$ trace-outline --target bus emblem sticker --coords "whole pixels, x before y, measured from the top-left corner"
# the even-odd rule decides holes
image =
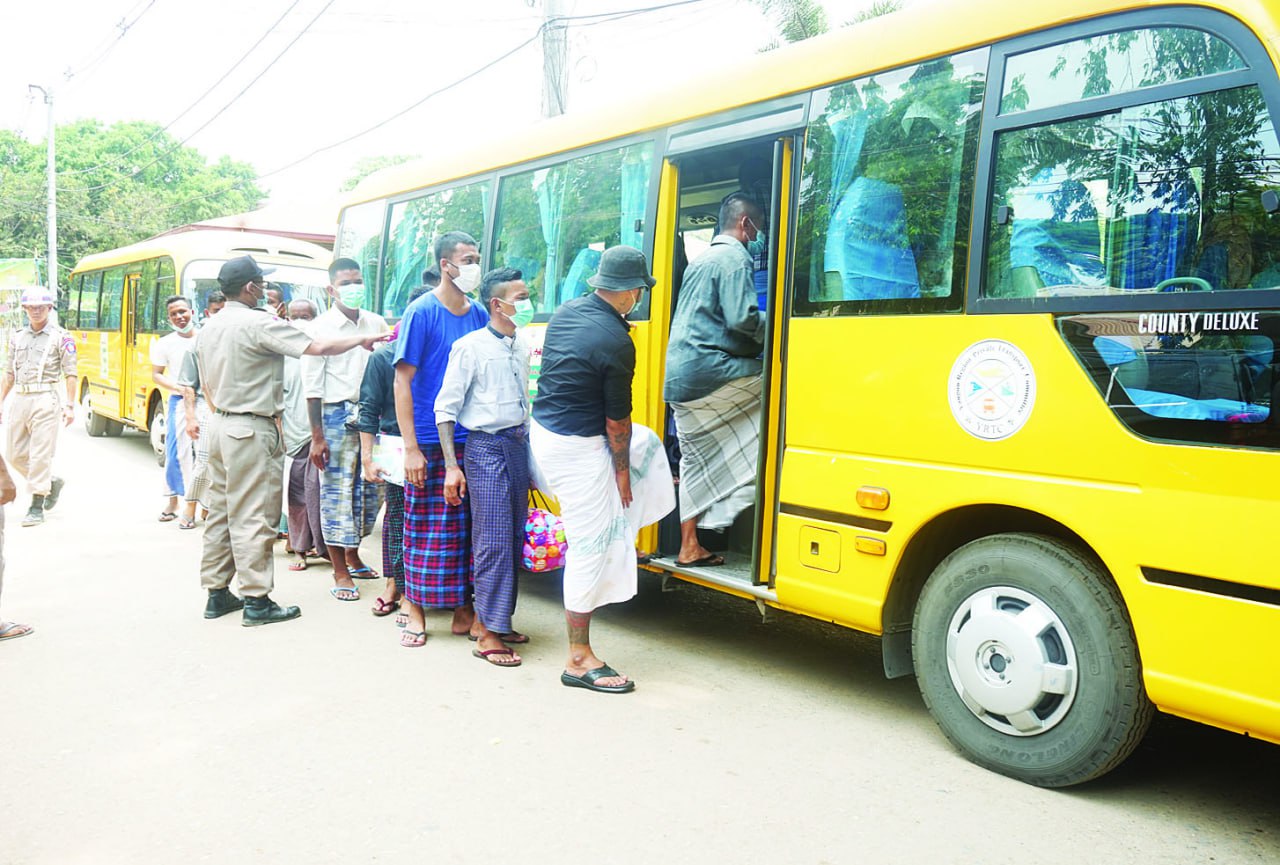
[[[1022,428],[1031,414],[1035,402],[1036,384],[1034,371],[1027,356],[1016,346],[1003,340],[989,339],[973,344],[961,353],[952,368],[949,381],[948,396],[953,416],[964,430],[980,440],[997,441],[1010,437]]]

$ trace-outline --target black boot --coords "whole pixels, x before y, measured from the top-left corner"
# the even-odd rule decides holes
[[[225,588],[209,590],[209,595],[204,614],[205,619],[214,619],[243,608],[245,604],[244,600],[234,595],[229,588]]]
[[[25,527],[38,525],[44,523],[44,506],[45,496],[41,495],[33,495],[30,507],[27,513],[20,524]]]
[[[260,597],[246,597],[242,625],[247,627],[281,622],[296,618],[302,614],[299,606],[290,606],[282,607],[267,596]]]
[[[65,484],[64,480],[55,476],[51,481],[51,486],[50,493],[45,497],[43,508],[46,511],[53,509],[57,503],[61,492]]]

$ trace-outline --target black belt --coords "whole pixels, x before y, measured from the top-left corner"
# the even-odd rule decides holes
[[[231,417],[250,417],[259,418],[272,421],[276,421],[279,417],[275,415],[264,415],[251,412],[234,412],[216,408],[215,413],[219,415]]]

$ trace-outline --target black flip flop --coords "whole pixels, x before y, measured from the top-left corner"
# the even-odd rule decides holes
[[[678,560],[674,564],[679,567],[706,567],[717,566],[725,564],[724,558],[718,554],[710,553],[708,555],[692,561],[683,562]]]
[[[526,635],[516,632],[512,632],[498,635],[502,642],[508,645],[524,645],[530,643],[530,638]],[[468,639],[473,642],[478,641],[479,637],[473,634],[469,634]],[[519,637],[517,640],[513,637]]]
[[[622,685],[608,686],[596,684],[599,679],[604,678],[616,677],[620,675],[606,664],[600,667],[590,670],[580,676],[573,676],[566,671],[562,671],[561,680],[562,684],[569,687],[578,687],[602,693],[626,693],[635,690],[635,682],[631,679]]]

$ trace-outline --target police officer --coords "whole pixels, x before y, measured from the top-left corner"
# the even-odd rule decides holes
[[[65,426],[73,423],[76,385],[76,348],[73,336],[50,321],[55,295],[50,288],[26,288],[21,297],[21,304],[29,323],[14,333],[10,345],[9,365],[0,387],[0,405],[11,391],[16,391],[13,403],[4,419],[7,423],[7,443],[10,465],[26,479],[33,498],[30,507],[22,522],[23,527],[44,523],[44,512],[55,507],[64,483],[63,479],[52,476],[52,463],[57,441],[59,418]]]
[[[268,597],[274,583],[272,548],[281,503],[284,449],[280,421],[284,405],[283,385],[284,356],[335,355],[362,346],[369,351],[387,335],[365,335],[316,339],[260,308],[266,297],[266,272],[251,256],[243,256],[226,262],[220,270],[218,280],[227,300],[225,308],[206,323],[198,335],[194,353],[200,381],[214,411],[209,429],[201,434],[209,436],[209,515],[204,536],[200,581],[209,594],[204,616],[212,619],[243,608],[243,625],[252,626],[289,620],[300,615],[298,606],[281,607]],[[243,599],[231,593],[228,583],[238,573]]]

